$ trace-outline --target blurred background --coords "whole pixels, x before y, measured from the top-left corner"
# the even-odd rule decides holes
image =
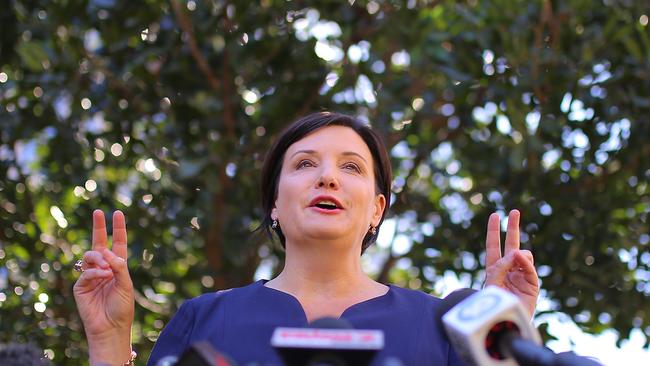
[[[395,174],[389,218],[380,230],[380,240],[362,257],[365,268],[376,279],[442,296],[459,287],[481,288],[484,278],[484,234],[489,213],[522,210],[522,246],[534,252],[543,292],[535,319],[548,345],[558,351],[573,349],[610,363],[643,364],[650,341],[650,187],[650,3],[640,0],[508,0],[238,1],[1,0],[0,21],[0,342],[31,342],[45,349],[56,365],[87,364],[87,346],[72,295],[73,264],[90,246],[92,209],[122,210],[127,218],[130,252],[129,265],[136,290],[136,316],[132,339],[143,363],[163,326],[184,300],[209,291],[248,284],[258,278],[270,278],[282,268],[283,254],[278,245],[254,231],[261,219],[258,179],[264,154],[274,137],[292,120],[313,111],[330,110],[359,115],[382,134],[390,150]]]

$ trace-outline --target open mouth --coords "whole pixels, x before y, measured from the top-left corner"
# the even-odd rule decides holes
[[[343,208],[337,199],[333,197],[324,196],[320,196],[315,198],[311,201],[310,206],[323,210],[330,211],[334,211],[339,210]]]
[[[328,201],[321,201],[317,203],[314,206],[322,209],[330,210],[334,210],[339,208],[334,202]]]

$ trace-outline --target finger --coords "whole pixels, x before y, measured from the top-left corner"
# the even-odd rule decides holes
[[[489,267],[495,264],[501,257],[500,230],[500,219],[498,213],[494,213],[490,215],[488,222],[486,241],[486,267]]]
[[[120,284],[131,286],[131,280],[129,275],[128,268],[126,260],[118,256],[114,253],[108,249],[104,249],[102,253],[104,257],[108,262],[112,270],[115,275],[116,281]]]
[[[533,263],[532,253],[528,251],[521,251],[513,252],[513,267],[516,267],[518,271],[522,272],[526,275],[531,274],[536,274],[536,270]],[[526,252],[530,253],[530,257],[525,253]]]
[[[505,256],[494,263],[490,266],[486,268],[486,285],[493,285],[502,286],[506,277],[508,273],[513,267],[514,263],[513,256],[511,255],[509,256]]]
[[[491,278],[500,280],[504,279],[508,272],[518,272],[525,275],[532,274],[536,274],[536,270],[530,258],[529,259],[523,251],[513,251],[503,257],[487,270],[488,274]]]
[[[80,276],[74,287],[85,288],[89,287],[94,288],[93,280],[102,279],[108,279],[113,277],[113,273],[110,269],[90,268],[92,269],[85,270]]]
[[[520,250],[519,252],[532,264],[534,265],[534,257],[531,251],[529,250]]]
[[[105,221],[104,214],[101,210],[98,209],[93,211],[93,221],[92,244],[92,249],[96,251],[101,251],[102,249],[107,247],[107,240],[106,225]]]
[[[520,246],[520,235],[519,228],[520,212],[515,209],[509,212],[508,224],[505,242],[505,255],[508,255],[509,252],[519,250]]]
[[[537,297],[539,290],[539,278],[535,268],[533,264],[530,259],[524,253],[520,252],[513,252],[516,254],[515,259],[515,265],[519,268],[517,273],[522,275],[522,279],[529,285],[527,286],[521,286],[519,290],[527,295]],[[534,312],[534,303],[531,310],[531,317]]]
[[[126,260],[127,256],[127,236],[125,218],[124,214],[119,210],[114,212],[113,217],[113,244],[112,249],[115,254],[122,259]]]
[[[100,267],[104,269],[110,269],[109,263],[105,260],[100,252],[94,251],[88,251],[84,253],[82,264],[82,268],[85,270],[92,268]]]
[[[486,269],[486,285],[496,285],[501,286],[503,283],[507,275],[511,272],[520,272],[524,275],[531,272],[531,268],[534,273],[534,267],[530,262],[517,252],[511,252],[505,255],[491,266]]]

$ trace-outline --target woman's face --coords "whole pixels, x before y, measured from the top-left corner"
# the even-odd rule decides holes
[[[360,245],[370,226],[378,225],[386,204],[384,196],[376,193],[373,158],[369,149],[361,137],[352,128],[341,126],[328,126],[317,130],[291,145],[285,153],[279,180],[277,197],[271,215],[272,219],[277,219],[288,242],[298,242],[311,239],[349,239]]]

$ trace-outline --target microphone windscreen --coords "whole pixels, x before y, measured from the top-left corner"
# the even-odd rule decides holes
[[[351,323],[344,319],[337,318],[331,317],[324,317],[313,320],[309,325],[308,328],[331,329],[352,329],[354,328]]]
[[[514,366],[518,363],[511,357],[501,360],[492,356],[490,343],[500,344],[499,330],[495,333],[497,325],[502,330],[518,328],[519,336],[541,346],[541,339],[538,332],[531,324],[527,313],[518,297],[511,293],[497,286],[487,286],[486,288],[473,294],[446,311],[442,316],[442,322],[448,339],[460,357],[464,359],[467,365],[485,365]],[[445,308],[453,304],[465,294],[470,293],[465,290],[460,294],[455,294],[445,302]]]
[[[477,290],[468,288],[464,288],[462,289],[456,290],[449,294],[444,298],[442,300],[436,312],[435,317],[436,324],[438,328],[442,331],[443,336],[447,339],[447,335],[442,318],[447,312],[464,300],[473,294],[477,292]]]

